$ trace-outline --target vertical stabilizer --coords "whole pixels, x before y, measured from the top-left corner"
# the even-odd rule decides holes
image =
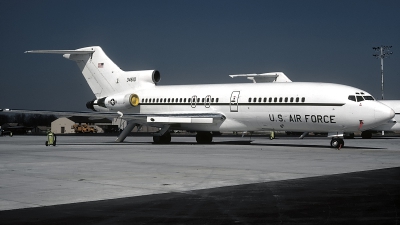
[[[160,73],[156,70],[128,71],[127,72],[120,69],[104,52],[100,46],[93,46],[91,47],[87,47],[74,50],[38,50],[28,51],[24,53],[40,53],[59,54],[63,54],[63,57],[75,61],[80,69],[90,87],[97,99],[113,95],[132,91],[132,90],[152,87],[161,80]]]
[[[66,58],[75,61],[80,69],[90,87],[97,98],[104,97],[113,94],[117,92],[116,87],[119,77],[123,71],[105,54],[101,47],[96,46],[94,47],[88,47],[75,50],[79,53],[78,51],[94,51],[89,54],[80,54],[72,53],[62,55]]]

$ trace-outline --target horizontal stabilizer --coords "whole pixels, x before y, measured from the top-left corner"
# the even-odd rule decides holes
[[[25,51],[25,53],[31,53],[48,54],[90,54],[96,51],[92,50],[31,50],[29,51]]]

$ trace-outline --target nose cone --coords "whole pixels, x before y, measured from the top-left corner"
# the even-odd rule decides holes
[[[375,123],[379,124],[378,125],[386,122],[393,118],[395,115],[395,113],[393,109],[383,104],[379,104],[375,109]]]

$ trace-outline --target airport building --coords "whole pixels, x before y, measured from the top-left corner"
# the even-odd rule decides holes
[[[51,123],[51,130],[56,134],[61,134],[84,133],[118,133],[126,127],[127,121],[120,118],[115,118],[111,120],[106,118],[98,119],[94,119],[89,117],[74,116],[70,117],[62,117],[57,119]],[[136,126],[131,132],[156,132],[159,130],[156,128],[147,126],[143,126],[139,131]]]
[[[113,128],[116,133],[118,130],[118,126],[112,124],[111,120],[105,118],[99,119],[92,119],[88,117],[74,116],[70,117],[65,117],[59,118],[51,123],[51,131],[57,134],[81,133],[98,133],[113,132]]]

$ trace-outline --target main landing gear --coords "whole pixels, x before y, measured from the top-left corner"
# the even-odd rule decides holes
[[[197,132],[196,136],[196,140],[198,144],[207,144],[212,143],[213,135],[211,132]],[[156,144],[169,144],[171,141],[171,134],[168,132],[166,132],[162,135],[154,135],[153,138],[153,143]]]
[[[211,132],[197,132],[196,136],[196,140],[198,144],[207,144],[212,143],[213,136]]]
[[[156,144],[169,144],[171,141],[171,134],[168,132],[164,133],[163,135],[159,136],[153,136],[153,143]]]
[[[364,139],[371,139],[372,137],[372,132],[370,131],[364,131],[361,133],[361,137]]]
[[[330,141],[331,147],[338,149],[341,149],[344,145],[344,140],[341,138],[334,137],[333,139],[332,137],[331,143]]]

